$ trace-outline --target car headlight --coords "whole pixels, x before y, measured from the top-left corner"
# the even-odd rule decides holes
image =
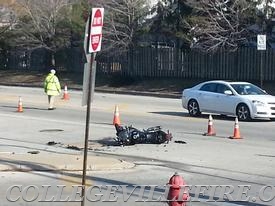
[[[265,103],[257,100],[252,100],[252,103],[256,106],[265,106]]]

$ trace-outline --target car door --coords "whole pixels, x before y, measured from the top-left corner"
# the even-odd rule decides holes
[[[216,91],[216,83],[206,83],[199,89],[199,93],[198,97],[199,101],[199,104],[201,111],[215,111],[215,107],[214,104],[216,100],[215,95],[217,94]]]
[[[235,110],[236,102],[238,101],[232,90],[226,85],[221,83],[218,83],[215,97],[215,105],[217,113],[226,114],[235,114]],[[225,94],[225,91],[230,91],[233,93],[231,94]]]

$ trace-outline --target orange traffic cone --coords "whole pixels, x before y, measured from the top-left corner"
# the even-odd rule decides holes
[[[242,138],[240,134],[239,126],[238,122],[238,118],[236,116],[235,121],[234,128],[234,132],[233,136],[228,137],[231,139],[242,139]]]
[[[68,100],[69,100],[69,95],[67,89],[67,85],[65,85],[64,90],[63,98],[61,99]]]
[[[113,121],[113,125],[117,124],[120,125],[121,123],[120,124],[119,110],[117,105],[116,104],[115,108]]]
[[[23,106],[21,97],[19,97],[18,106],[17,112],[23,112]]]
[[[213,120],[212,115],[209,115],[208,125],[208,129],[207,133],[202,134],[205,136],[215,136],[216,135],[215,131],[213,127]]]

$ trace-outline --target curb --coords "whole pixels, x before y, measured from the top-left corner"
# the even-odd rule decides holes
[[[95,88],[95,92],[105,93],[116,94],[134,95],[147,96],[153,97],[172,98],[177,99],[181,98],[181,94],[179,93],[167,93],[169,92],[163,93],[155,91],[148,92],[142,91],[135,91],[125,90],[113,89],[109,89]],[[1,83],[0,86],[12,86],[29,87],[42,88],[41,85],[37,85],[22,83]],[[70,89],[77,90],[79,91],[82,90],[82,86],[71,86]]]
[[[136,95],[144,96],[157,97],[169,98],[173,98],[177,99],[182,97],[181,96],[180,94],[170,93],[151,92],[135,91],[128,91],[112,90],[98,89],[96,88],[95,90],[96,92],[107,93],[119,94]]]
[[[21,154],[11,153],[0,154],[0,171],[19,171],[23,172],[34,171],[42,171],[46,172],[53,171],[75,171],[73,172],[83,171],[83,155],[77,154],[59,154],[47,152],[32,153],[34,154],[25,153]],[[99,156],[95,156],[89,155],[87,159],[87,171],[104,171],[128,169],[134,168],[135,164],[131,163],[118,159],[109,157]]]

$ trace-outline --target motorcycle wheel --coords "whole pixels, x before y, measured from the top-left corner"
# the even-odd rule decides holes
[[[129,145],[134,145],[135,143],[133,140],[127,139],[123,141],[123,144],[124,146]]]
[[[165,143],[167,141],[166,137],[166,133],[162,131],[159,131],[156,136],[156,143],[159,144]]]

